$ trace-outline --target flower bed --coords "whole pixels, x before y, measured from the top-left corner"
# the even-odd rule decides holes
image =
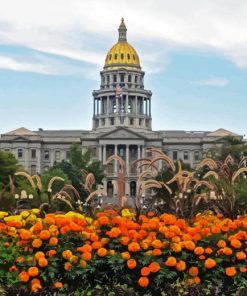
[[[31,212],[24,211],[20,215],[10,216],[6,213],[0,212],[0,284],[7,291],[21,290],[24,295],[43,292],[47,295],[56,295],[57,290],[59,295],[88,295],[120,295],[120,290],[133,295],[193,295],[230,295],[237,292],[241,295],[246,295],[247,290],[247,264],[246,260],[247,246],[247,217],[231,220],[210,214],[197,216],[189,223],[184,220],[168,214],[157,216],[151,212],[140,216],[138,220],[127,210],[123,210],[121,215],[112,210],[96,213],[94,218],[71,212],[62,215],[52,214],[47,214],[45,218],[38,218],[38,209]]]

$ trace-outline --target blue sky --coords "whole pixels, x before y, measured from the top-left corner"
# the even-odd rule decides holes
[[[0,0],[0,134],[22,126],[34,130],[39,128],[48,129],[90,129],[93,109],[91,90],[99,88],[100,78],[99,71],[102,69],[107,52],[117,40],[117,30],[122,16],[124,16],[128,31],[128,40],[138,52],[145,75],[145,87],[153,91],[152,104],[153,129],[175,130],[214,130],[224,128],[243,135],[247,134],[246,112],[247,108],[247,1],[238,0],[198,1],[194,0],[182,1],[134,1],[126,0],[123,8],[123,1],[101,0],[72,0],[30,1]]]

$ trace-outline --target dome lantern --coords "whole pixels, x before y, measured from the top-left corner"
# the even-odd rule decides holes
[[[122,18],[121,21],[121,23],[118,29],[119,35],[119,39],[117,40],[122,41],[127,41],[127,35],[126,37],[127,30],[126,26],[124,22],[124,18]]]

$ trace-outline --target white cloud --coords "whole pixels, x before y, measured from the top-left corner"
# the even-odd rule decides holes
[[[247,68],[247,36],[246,32],[247,24],[247,0],[209,0],[205,1],[191,0],[184,1],[178,0],[171,1],[167,0],[157,0],[153,1],[145,0],[127,0],[123,1],[117,0],[64,0],[24,0],[20,1],[12,0],[0,0],[0,44],[10,44],[25,46],[45,52],[63,56],[103,66],[106,51],[117,39],[117,27],[123,15],[126,19],[128,30],[128,38],[133,45],[137,43],[142,45],[140,51],[143,68],[165,67],[166,62],[160,64],[160,60],[166,60],[167,51],[176,48],[186,48],[213,51],[231,60],[239,67]],[[150,44],[152,44],[152,57],[150,60]]]
[[[190,82],[193,84],[205,86],[206,86],[223,87],[229,84],[229,80],[225,78],[219,77],[215,77],[213,78],[203,80],[195,81]]]

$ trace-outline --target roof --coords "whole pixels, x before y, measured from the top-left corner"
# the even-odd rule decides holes
[[[37,136],[37,133],[27,129],[23,127],[16,129],[5,134],[7,135],[22,136]]]
[[[239,137],[240,135],[227,130],[222,128],[217,129],[216,131],[210,132],[207,134],[207,136],[212,137],[226,137],[228,136]]]

